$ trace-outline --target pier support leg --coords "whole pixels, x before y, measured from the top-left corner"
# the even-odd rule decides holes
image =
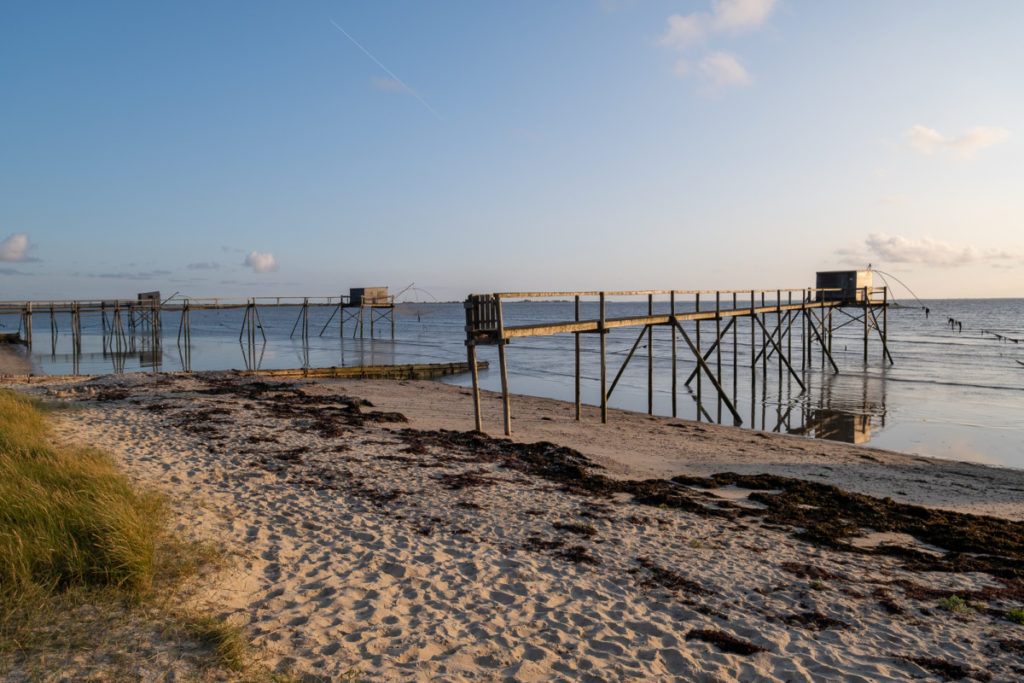
[[[600,336],[600,362],[601,366],[600,370],[601,382],[601,423],[607,423],[607,383],[606,360],[606,334],[605,323],[606,317],[605,294],[601,291],[599,304],[600,308],[600,320],[598,332]]]
[[[505,342],[501,341],[498,345],[498,349],[502,392],[504,431],[505,435],[511,437],[511,425],[510,398],[508,376],[505,348]]]
[[[672,396],[672,417],[677,417],[677,339],[673,329],[671,346],[672,364],[671,390]],[[676,306],[675,291],[670,292],[670,315],[674,317],[676,314]]]
[[[468,364],[471,370],[472,384],[472,389],[474,405],[475,430],[482,433],[482,422],[480,396],[477,361],[476,348],[474,341],[467,342]]]
[[[648,372],[648,414],[653,416],[653,326],[647,325],[647,350],[648,362],[647,366]],[[653,295],[648,295],[648,315],[653,317]]]
[[[579,332],[574,333],[575,351],[575,421],[581,421],[581,337]],[[575,319],[578,323],[580,319],[580,295],[575,295]]]

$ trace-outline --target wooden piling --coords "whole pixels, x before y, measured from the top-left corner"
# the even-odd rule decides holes
[[[721,324],[721,317],[720,292],[715,291],[715,326],[716,340],[715,344],[717,381],[720,385],[722,381],[721,346],[722,335]],[[717,420],[721,423],[721,396],[717,404]]]
[[[648,377],[648,414],[653,415],[653,384],[654,380],[653,365],[653,326],[647,325]],[[653,294],[648,294],[648,316],[654,316],[653,303]]]
[[[863,316],[864,320],[863,339],[863,360],[864,364],[868,364],[869,328],[869,318],[868,320],[869,303],[868,299],[869,295],[868,287],[862,287],[863,295]]]
[[[600,338],[600,351],[601,403],[601,419],[602,423],[607,423],[607,383],[606,360],[606,308],[605,293],[602,291],[599,296],[599,326],[598,331]]]
[[[496,297],[497,319],[498,347],[503,408],[504,424],[504,432],[506,436],[511,436],[511,424],[510,397],[508,375],[505,350],[506,340],[504,336],[504,332],[502,304],[500,297]],[[371,339],[372,337],[372,324],[371,326]]]
[[[574,339],[575,361],[575,421],[581,421],[581,339],[580,332],[574,332]],[[579,322],[581,313],[580,306],[580,296],[575,294],[574,301],[574,321]]]
[[[672,333],[671,347],[672,363],[671,387],[672,399],[672,417],[677,417],[677,397],[678,393],[677,386],[677,340],[674,327]],[[670,294],[670,314],[674,326],[676,320],[676,293],[674,289]]]

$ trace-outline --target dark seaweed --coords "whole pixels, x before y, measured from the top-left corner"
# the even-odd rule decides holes
[[[696,629],[688,632],[685,637],[688,641],[694,639],[709,643],[721,650],[728,653],[742,655],[750,655],[766,651],[765,648],[743,640],[725,632],[712,629]]]

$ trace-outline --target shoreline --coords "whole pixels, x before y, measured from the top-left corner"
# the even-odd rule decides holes
[[[609,423],[601,425],[599,407],[583,404],[580,422],[575,422],[572,402],[513,393],[512,441],[519,443],[548,441],[580,451],[616,478],[670,478],[676,476],[704,477],[719,473],[770,474],[838,486],[852,492],[932,508],[1024,521],[1024,470],[999,465],[924,456],[834,441],[654,415],[609,407]],[[102,382],[148,383],[153,378],[228,377],[241,381],[295,381],[347,389],[386,410],[404,414],[413,428],[470,431],[475,427],[470,389],[430,380],[385,379],[253,377],[238,371],[202,371],[198,372],[132,373],[121,375],[57,376],[25,374],[0,376],[0,386],[71,384]],[[484,432],[504,439],[501,394],[481,389],[481,406]]]
[[[574,406],[571,402],[513,394],[512,441],[526,443],[548,440],[577,450],[607,468],[610,477],[669,478],[676,476],[706,476],[720,472],[767,473],[837,485],[855,492],[925,506],[1024,521],[1024,470],[985,464],[928,457],[827,440],[679,419],[609,408],[607,424],[601,425],[599,407],[583,405],[580,423],[574,420]],[[475,427],[470,390],[454,385],[411,382],[398,382],[406,390],[396,393],[387,382],[360,380],[345,384],[383,409],[403,412],[414,428],[471,430]],[[481,401],[484,431],[501,439],[503,418],[500,393],[481,390]],[[893,472],[899,473],[900,487],[893,487]]]
[[[931,567],[945,551],[904,534],[863,532],[856,547],[836,549],[769,513],[763,501],[778,493],[727,485],[704,497],[701,505],[587,490],[579,476],[602,475],[619,482],[659,473],[729,471],[741,465],[766,471],[803,471],[848,489],[898,481],[907,499],[935,497],[943,486],[957,507],[977,508],[986,493],[971,483],[983,469],[993,480],[988,495],[1019,486],[1017,471],[946,463],[847,445],[612,411],[609,423],[571,421],[571,404],[517,397],[513,442],[472,434],[472,404],[461,388],[431,382],[332,380],[284,381],[210,374],[110,376],[78,381],[34,381],[16,388],[41,398],[75,405],[54,415],[59,438],[92,444],[111,453],[139,485],[169,494],[178,532],[226,547],[233,558],[228,569],[196,586],[198,604],[244,628],[269,668],[337,678],[357,669],[366,680],[640,679],[909,680],[945,672],[961,677],[1011,679],[1023,674],[1024,629],[1004,616],[1024,604],[1024,583],[1011,575]],[[500,398],[484,394],[485,425],[500,425]],[[955,596],[969,606],[957,613],[941,606]]]

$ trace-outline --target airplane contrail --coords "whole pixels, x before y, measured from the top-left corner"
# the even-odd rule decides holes
[[[404,88],[418,100],[440,121],[441,117],[435,109],[419,95],[417,91],[410,87],[396,75],[354,38],[334,21],[330,19],[330,23],[356,46],[388,75]]]

